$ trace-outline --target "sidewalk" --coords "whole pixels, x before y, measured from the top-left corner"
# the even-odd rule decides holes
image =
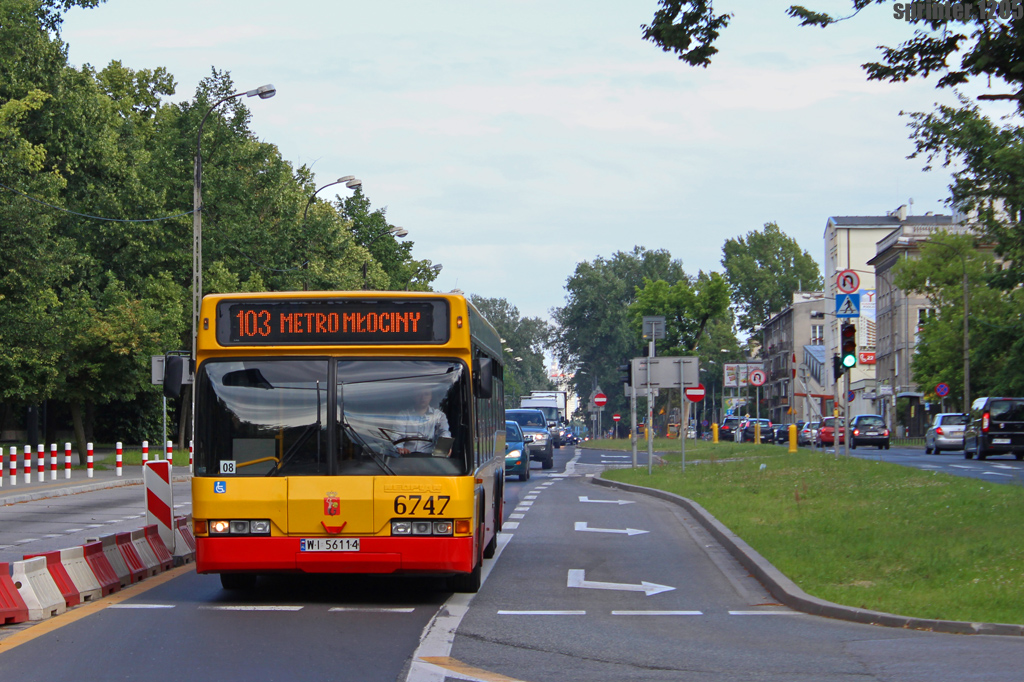
[[[0,506],[81,493],[127,485],[143,485],[142,467],[125,465],[122,469],[122,476],[117,477],[112,456],[105,466],[110,467],[106,470],[94,469],[92,478],[88,478],[87,469],[72,469],[70,479],[65,479],[65,472],[61,464],[57,471],[57,480],[51,480],[51,473],[48,467],[44,472],[44,481],[39,482],[37,469],[31,472],[31,483],[25,483],[23,471],[18,470],[16,486],[11,484],[10,471],[5,467],[3,474],[3,483],[0,489]],[[172,480],[178,482],[191,480],[188,467],[175,467],[172,471]]]

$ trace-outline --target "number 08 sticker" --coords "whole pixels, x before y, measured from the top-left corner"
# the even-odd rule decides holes
[[[221,460],[220,465],[220,475],[232,474],[236,473],[236,460]]]

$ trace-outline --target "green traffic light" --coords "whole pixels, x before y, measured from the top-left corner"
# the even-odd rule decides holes
[[[854,355],[848,354],[843,357],[842,360],[843,365],[848,368],[851,368],[856,365],[856,359]]]

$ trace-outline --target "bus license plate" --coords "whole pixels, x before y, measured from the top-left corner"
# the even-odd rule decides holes
[[[300,539],[300,551],[307,552],[331,552],[335,551],[344,552],[356,552],[360,551],[360,538],[312,538],[312,539]]]

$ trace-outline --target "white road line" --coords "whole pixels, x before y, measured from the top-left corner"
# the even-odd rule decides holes
[[[536,500],[539,496],[535,494],[533,495],[528,495],[523,498],[525,500]]]
[[[59,534],[48,534],[43,537],[47,538],[52,538],[63,537],[63,533]]]
[[[518,514],[514,513],[509,515],[510,520],[511,519],[524,519],[526,515],[522,514]]]
[[[524,513],[529,511],[531,509],[528,507],[517,507],[513,510],[518,513]]]
[[[631,455],[613,455],[601,454],[602,459],[631,459]]]
[[[392,608],[384,607],[334,607],[329,609],[329,612],[354,612],[407,613],[411,613],[415,611],[415,608],[411,607],[396,607]]]
[[[532,501],[527,501],[523,500],[525,501],[520,501],[517,506],[522,506],[529,507],[533,505],[535,503]]]
[[[969,469],[970,470],[976,469],[979,467],[965,465],[955,464],[950,464],[949,466],[953,468]]]
[[[519,526],[519,522],[515,521],[508,521],[502,524],[502,529],[516,530]]]
[[[518,611],[500,610],[496,613],[499,615],[586,615],[586,611]]]
[[[89,524],[85,527],[90,528],[98,528],[103,526],[103,524]]]
[[[199,610],[230,611],[243,611],[247,612],[252,611],[285,611],[289,612],[298,611],[304,608],[303,606],[265,605],[257,606],[199,606]]]
[[[795,611],[781,611],[777,610],[773,611],[763,610],[765,611],[747,610],[729,610],[729,615],[749,616],[754,615],[799,615],[803,612]]]
[[[175,608],[175,605],[163,604],[151,604],[129,603],[123,603],[119,604],[115,604],[107,607],[111,609],[170,609]]]
[[[982,475],[991,475],[1007,477],[1013,477],[1013,475],[1012,474],[1008,474],[997,472],[991,472],[987,471],[982,473]]]
[[[74,528],[70,529],[66,529],[65,534],[70,534],[80,532],[84,530],[83,528]]]
[[[21,545],[29,543],[38,541],[40,539],[32,538],[27,538],[29,539],[24,539],[16,541],[15,541],[14,545]]]
[[[1012,470],[1017,468],[1006,464],[992,464],[993,468],[1008,469]]]
[[[703,611],[634,611],[625,610],[621,611],[612,611],[611,615],[628,616],[696,616],[703,615]]]

